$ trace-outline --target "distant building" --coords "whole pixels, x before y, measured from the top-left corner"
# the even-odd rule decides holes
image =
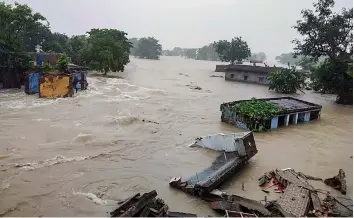
[[[267,77],[269,73],[274,71],[274,67],[253,66],[249,65],[226,65],[228,66],[224,69],[225,75],[225,80],[238,81],[263,84],[269,84],[269,80],[267,80]]]
[[[42,62],[48,64],[52,65],[56,65],[56,63],[60,55],[60,53],[48,53],[42,52],[38,53],[34,52],[29,52],[29,54],[34,62],[35,65],[37,63],[37,59],[38,55],[39,54],[42,59]]]

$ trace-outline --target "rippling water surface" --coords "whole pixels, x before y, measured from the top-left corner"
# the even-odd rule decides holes
[[[177,176],[188,177],[210,164],[218,153],[185,146],[199,136],[221,132],[228,133],[242,130],[220,122],[219,105],[224,102],[240,99],[281,96],[267,90],[266,86],[225,81],[221,78],[209,76],[223,74],[213,72],[216,62],[188,60],[175,57],[162,57],[160,61],[132,59],[125,72],[120,74],[121,78],[89,77],[89,90],[78,93],[74,98],[51,100],[40,99],[36,96],[29,96],[20,91],[0,91],[0,214],[8,216],[108,216],[107,212],[114,208],[117,202],[138,192],[144,192],[155,189],[173,211],[193,212],[202,215],[214,214],[203,201],[175,190],[170,189],[168,183],[171,177]],[[352,177],[353,165],[351,157],[353,148],[352,107],[333,104],[334,96],[322,95],[310,92],[292,96],[323,105],[321,120],[309,124],[292,126],[267,133],[256,133],[255,137],[259,153],[251,160],[249,165],[220,188],[230,192],[258,200],[264,199],[264,193],[258,188],[257,179],[266,171],[277,168],[293,168],[304,173],[322,177],[330,177],[337,174],[339,168],[344,169],[347,174],[348,193],[352,193]],[[200,86],[203,90],[192,90],[189,86]],[[245,191],[240,188],[244,181]]]

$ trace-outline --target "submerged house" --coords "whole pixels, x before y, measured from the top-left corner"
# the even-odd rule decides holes
[[[274,71],[274,67],[255,66],[249,65],[226,65],[228,66],[223,69],[225,73],[225,80],[234,81],[238,81],[254,83],[265,84],[269,84],[269,82],[267,79],[267,77],[269,73]]]
[[[303,122],[307,122],[318,119],[320,118],[322,106],[316,104],[301,100],[290,97],[282,97],[278,98],[271,98],[257,99],[236,101],[232,102],[224,103],[220,105],[221,117],[221,121],[235,125],[240,128],[246,129],[254,131],[261,131],[279,128],[279,127],[291,125],[296,124]],[[246,113],[242,113],[239,109],[241,104],[248,101],[258,101],[270,103],[274,105],[278,108],[272,117],[263,118],[251,115]]]

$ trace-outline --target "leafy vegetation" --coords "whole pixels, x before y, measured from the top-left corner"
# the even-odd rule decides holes
[[[248,60],[252,63],[263,63],[267,58],[266,54],[264,52],[261,52],[257,53],[252,53],[250,57],[248,57]]]
[[[278,68],[274,67],[275,69],[273,72],[269,73],[268,77],[267,78],[269,81],[269,90],[274,90],[279,93],[291,94],[297,92],[297,90],[300,90],[306,87],[305,78],[306,80],[306,75],[304,72],[296,70],[295,66],[290,67],[290,65],[288,69],[284,68]]]
[[[129,54],[131,46],[126,36],[128,34],[120,30],[112,29],[93,29],[88,32],[87,45],[83,50],[82,55],[82,60],[93,70],[102,72],[106,75],[110,71],[115,72],[124,71],[125,65],[129,63]]]
[[[57,64],[58,71],[59,70],[63,72],[67,70],[68,68],[69,60],[68,56],[65,53],[61,53],[59,57],[56,64]]]
[[[221,61],[226,62],[230,62],[231,65],[235,64],[235,61],[240,62],[241,62],[245,59],[251,56],[251,52],[246,41],[242,40],[242,38],[240,37],[235,37],[230,42],[226,40],[221,40],[217,42],[214,42],[214,46],[218,55],[219,55]]]
[[[324,92],[329,91],[333,91],[337,94],[337,98],[336,102],[342,104],[353,104],[353,79],[347,72],[352,71],[353,37],[353,8],[349,9],[344,9],[339,13],[333,12],[334,0],[318,0],[314,5],[314,10],[307,9],[302,11],[303,20],[299,20],[294,27],[303,37],[303,40],[296,39],[292,41],[296,45],[294,54],[312,57],[315,62],[321,57],[325,55],[326,61],[317,68],[312,76],[318,89]]]
[[[162,46],[160,45],[158,40],[153,37],[148,37],[146,38],[140,38],[134,50],[133,51],[133,55],[137,57],[149,59],[153,59],[157,60],[161,54],[162,50]]]
[[[242,102],[234,105],[231,110],[235,111],[241,120],[246,124],[248,129],[252,131],[262,131],[266,130],[268,125],[270,125],[271,119],[282,109],[278,104],[252,98],[251,100]]]

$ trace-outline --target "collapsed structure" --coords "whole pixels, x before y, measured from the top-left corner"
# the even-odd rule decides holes
[[[189,146],[198,146],[223,152],[216,159],[209,167],[198,173],[183,181],[181,177],[171,179],[169,183],[171,187],[179,189],[187,193],[201,198],[209,203],[212,209],[223,212],[226,217],[280,217],[292,217],[315,216],[319,217],[328,216],[339,216],[343,217],[352,216],[353,212],[351,199],[343,195],[337,195],[317,189],[308,181],[313,180],[317,180],[322,181],[322,179],[300,173],[290,168],[281,170],[277,169],[266,173],[258,180],[262,191],[268,194],[271,187],[275,188],[275,192],[280,194],[279,199],[269,202],[265,196],[264,203],[237,195],[230,195],[217,189],[224,181],[233,176],[236,171],[246,164],[248,160],[258,153],[252,132],[242,132],[244,133],[224,134],[218,134],[197,138],[195,142]],[[338,175],[332,178],[325,180],[325,183],[346,194],[345,172],[341,169]]]
[[[48,98],[71,97],[74,93],[74,89],[81,90],[86,90],[88,85],[87,80],[87,73],[86,68],[72,64],[69,64],[68,68],[69,68],[68,72],[49,72],[45,73],[40,69],[35,70],[33,69],[25,73],[25,94],[37,94],[38,92],[40,98]]]
[[[197,138],[195,143],[193,145],[200,146],[219,151],[222,150],[226,152],[221,153],[211,165],[200,172],[195,174],[185,181],[182,181],[181,177],[171,179],[170,186],[180,189],[188,193],[199,196],[203,198],[207,198],[211,192],[219,186],[223,181],[227,179],[246,164],[248,160],[258,153],[252,132],[246,132],[248,133],[231,134],[227,135],[223,134],[218,134],[200,138]]]

